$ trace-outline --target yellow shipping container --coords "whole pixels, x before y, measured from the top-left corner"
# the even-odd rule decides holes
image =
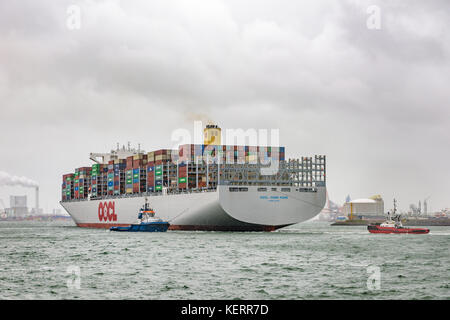
[[[254,163],[253,164],[257,162],[257,156],[253,155],[249,155],[251,156],[246,156],[246,162],[250,163]]]

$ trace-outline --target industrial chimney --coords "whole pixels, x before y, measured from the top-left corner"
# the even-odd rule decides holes
[[[39,186],[36,186],[35,189],[35,214],[38,215],[39,213]]]

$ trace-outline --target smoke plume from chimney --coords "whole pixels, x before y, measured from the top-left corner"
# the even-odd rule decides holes
[[[0,186],[13,186],[34,187],[38,187],[38,183],[37,182],[32,180],[25,177],[22,177],[11,175],[3,171],[0,171]]]

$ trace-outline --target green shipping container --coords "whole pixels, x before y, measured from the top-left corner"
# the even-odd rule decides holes
[[[180,177],[178,181],[180,183],[186,183],[186,177]]]
[[[157,185],[155,188],[155,190],[158,190],[156,191],[161,190],[162,190],[162,186],[161,185]]]

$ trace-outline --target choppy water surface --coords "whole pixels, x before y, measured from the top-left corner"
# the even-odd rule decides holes
[[[450,299],[450,227],[432,227],[429,235],[370,235],[364,227],[332,227],[327,223],[306,223],[270,233],[243,233],[169,231],[165,233],[115,233],[104,230],[77,228],[70,222],[0,222],[0,299],[250,299]],[[376,280],[379,269],[380,281]]]

